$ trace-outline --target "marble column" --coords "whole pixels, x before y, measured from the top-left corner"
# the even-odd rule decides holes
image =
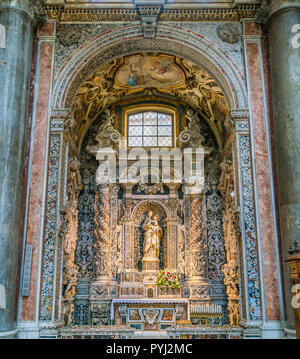
[[[16,331],[16,293],[17,289],[21,227],[21,214],[25,164],[25,150],[28,114],[29,91],[33,41],[34,21],[34,11],[29,0],[15,1],[2,0],[0,6],[0,24],[4,25],[6,34],[6,43],[4,48],[0,48],[0,106],[1,110],[0,123],[0,219],[0,289],[1,294],[0,319],[0,337],[9,337],[14,335]]]
[[[300,47],[295,46],[300,40],[296,38],[296,32],[300,25],[300,5],[298,1],[284,1],[276,0],[271,4],[270,15],[267,22],[269,37],[273,110],[274,139],[277,173],[278,193],[282,255],[284,261],[288,255],[288,245],[300,237],[300,129]],[[289,281],[288,268],[285,264],[284,274],[287,320],[288,327],[294,327],[293,309],[291,305],[291,287]]]

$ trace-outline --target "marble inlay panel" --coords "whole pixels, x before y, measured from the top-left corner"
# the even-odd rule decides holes
[[[265,291],[266,301],[266,314],[268,320],[280,320],[280,307],[278,283],[278,271],[276,257],[276,247],[273,216],[270,176],[269,159],[267,132],[265,118],[265,109],[262,74],[264,70],[261,66],[261,57],[259,49],[259,44],[256,42],[246,42],[247,50],[247,58],[249,74],[250,89],[252,108],[252,124],[256,162],[256,177],[258,196],[258,203],[260,222],[260,228]]]
[[[31,169],[28,202],[28,211],[27,226],[26,243],[31,243],[33,247],[32,267],[30,288],[29,297],[22,297],[21,319],[33,321],[35,318],[36,287],[38,278],[38,263],[39,261],[38,254],[40,234],[40,226],[42,211],[43,185],[45,176],[44,172],[46,157],[47,127],[48,107],[51,78],[51,68],[52,56],[55,46],[51,43],[40,43],[39,74],[36,101],[36,109],[34,122],[34,126]]]
[[[49,157],[48,180],[48,193],[46,213],[46,223],[44,244],[43,253],[43,265],[41,291],[41,305],[40,320],[51,320],[52,316],[55,270],[55,251],[57,235],[57,210],[59,171],[59,164],[61,141],[60,135],[52,135],[50,141]]]

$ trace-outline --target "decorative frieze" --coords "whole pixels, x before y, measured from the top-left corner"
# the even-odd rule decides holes
[[[45,8],[48,19],[68,23],[80,23],[84,22],[88,23],[105,22],[125,22],[140,21],[140,8],[72,8],[65,5],[46,5]],[[176,22],[223,21],[239,21],[242,19],[252,19],[255,17],[258,5],[246,5],[240,5],[230,8],[219,8],[169,9],[164,8],[161,12],[159,21],[164,22]],[[145,8],[145,6],[140,5],[141,8]]]
[[[52,119],[51,122],[51,132],[63,132],[64,130],[64,119]]]

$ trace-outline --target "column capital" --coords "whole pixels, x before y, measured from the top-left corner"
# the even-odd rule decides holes
[[[50,128],[52,133],[55,132],[63,132],[65,129],[65,125],[70,118],[69,109],[52,109],[50,113],[51,125],[51,127]]]
[[[233,121],[232,125],[235,132],[249,132],[249,121],[250,117],[249,110],[247,109],[230,109],[229,116],[230,120]]]
[[[260,23],[267,23],[272,16],[273,16],[289,9],[298,8],[299,8],[300,11],[300,4],[298,0],[261,0],[260,6],[256,14],[255,22]]]
[[[26,14],[30,18],[32,22],[38,22],[42,21],[46,13],[44,7],[44,0],[2,0],[2,2],[0,8],[0,12],[5,11],[9,11],[9,10],[22,12]]]

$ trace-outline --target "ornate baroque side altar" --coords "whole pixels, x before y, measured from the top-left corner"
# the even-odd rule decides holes
[[[223,230],[222,195],[228,186],[225,176],[221,177],[224,187],[217,188],[220,178],[219,158],[215,155],[209,155],[215,149],[205,148],[205,177],[204,190],[200,193],[185,193],[183,183],[178,182],[175,169],[171,167],[172,179],[167,183],[143,180],[149,177],[148,169],[140,168],[139,180],[136,184],[123,179],[127,177],[119,170],[118,183],[105,182],[97,182],[99,166],[92,180],[96,182],[93,209],[95,226],[93,248],[85,244],[85,232],[79,233],[80,239],[77,246],[76,261],[79,267],[74,306],[74,325],[126,325],[138,330],[163,330],[184,320],[199,325],[223,325],[229,323],[228,308],[228,300],[224,278],[231,283],[225,270],[226,256]],[[94,139],[88,143],[87,152],[95,156],[100,165],[103,161],[103,150],[100,158],[98,150],[105,148],[106,156],[114,155],[119,160],[123,155],[119,148],[120,134],[114,129],[112,116],[107,110]],[[156,278],[160,270],[176,273],[180,282],[179,288],[164,288],[156,286]],[[189,128],[179,135],[179,142],[184,147],[192,137]],[[85,201],[91,191],[83,172],[83,188],[80,201]],[[238,318],[238,312],[229,312],[232,323],[236,325]],[[198,135],[200,143],[193,143],[193,146],[205,145],[206,138]],[[157,169],[156,176],[160,180],[163,175],[163,169]],[[236,259],[236,250],[232,247],[232,261]],[[239,299],[235,298],[230,304],[233,309]],[[86,207],[82,206],[81,216],[85,216]],[[189,114],[192,120],[196,115],[190,110]],[[230,229],[228,224],[224,225],[226,231]]]

